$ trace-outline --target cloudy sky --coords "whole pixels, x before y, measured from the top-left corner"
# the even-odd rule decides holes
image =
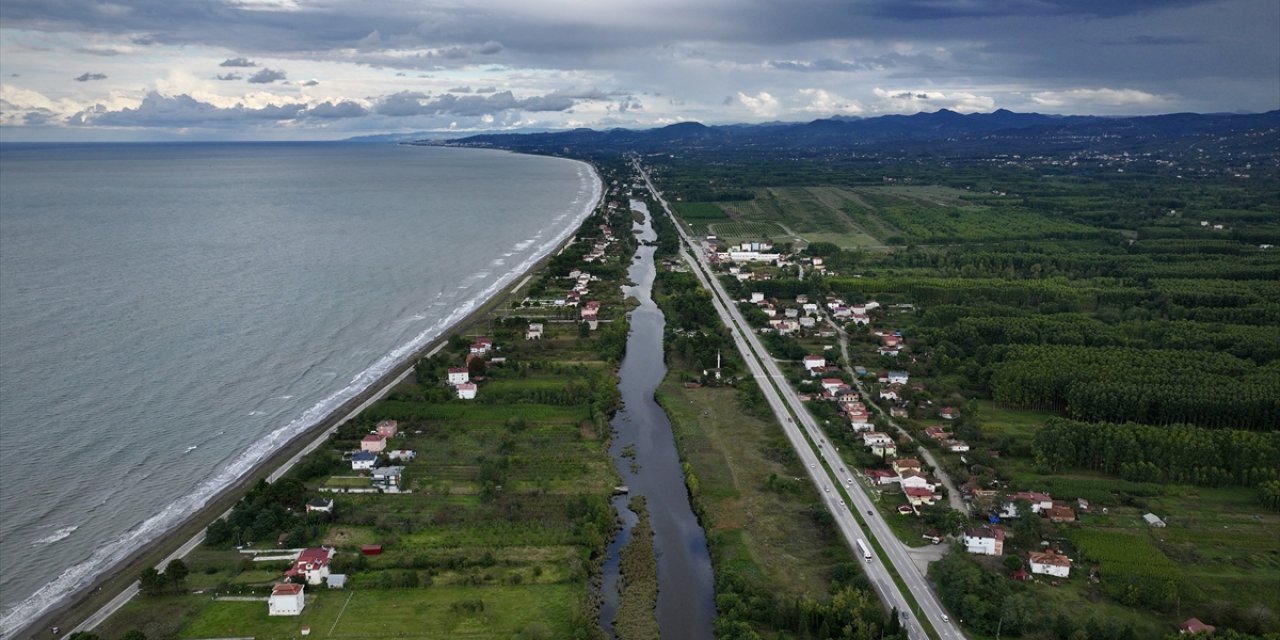
[[[4,0],[0,8],[0,139],[325,139],[384,132],[501,130],[515,128],[650,127],[691,119],[707,123],[800,121],[840,114],[865,116],[949,109],[965,112],[1004,109],[1073,114],[1144,114],[1180,111],[1265,111],[1280,108],[1280,2],[1273,0],[298,0]]]

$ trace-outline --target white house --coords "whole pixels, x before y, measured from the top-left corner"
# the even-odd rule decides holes
[[[763,292],[753,292],[750,296],[750,302],[758,304],[763,302],[765,298]]]
[[[888,377],[888,382],[891,384],[906,384],[909,379],[909,374],[904,371],[890,371]]]
[[[957,453],[970,451],[969,445],[965,441],[951,439],[953,440],[946,440],[942,445],[950,452]]]
[[[1016,517],[1018,514],[1017,502],[1022,501],[1028,502],[1033,513],[1039,514],[1053,507],[1053,499],[1049,494],[1041,492],[1031,491],[1021,491],[1009,496],[1009,500],[1004,506],[1001,512],[1001,517],[1008,518]]]
[[[802,308],[803,312],[807,315],[816,315],[818,312],[818,305],[815,303],[803,303]]]
[[[455,386],[458,398],[466,400],[475,399],[477,391],[476,385],[472,383],[462,383]]]
[[[817,369],[822,369],[826,367],[826,361],[823,356],[815,355],[806,355],[803,360],[803,364],[806,369],[811,372]]]
[[[823,378],[820,385],[826,390],[834,394],[836,392],[845,385],[844,381],[839,378]]]
[[[525,339],[528,340],[533,340],[537,339],[540,340],[543,336],[544,325],[540,323],[530,323],[527,328]]]
[[[448,368],[448,384],[453,385],[457,385],[467,383],[469,382],[469,368],[462,367],[458,368]]]
[[[395,420],[386,419],[378,422],[375,428],[375,433],[385,438],[390,438],[395,437],[398,433],[398,422]]]
[[[869,316],[865,314],[852,314],[851,319],[854,324],[859,325],[870,325],[871,320]]]
[[[477,340],[470,345],[470,353],[474,355],[484,355],[493,349],[493,343],[492,339],[482,338]]]
[[[288,578],[300,576],[304,577],[307,584],[317,585],[322,583],[330,574],[329,565],[335,551],[332,547],[317,547],[303,549],[296,558],[293,565],[284,575]]]
[[[897,392],[899,387],[891,385],[881,387],[879,391],[879,398],[882,400],[899,400],[900,398]]]
[[[1151,513],[1143,514],[1143,519],[1149,526],[1159,528],[1166,527],[1166,523],[1157,516]]]
[[[871,446],[871,452],[876,455],[883,457],[895,456],[897,453],[897,448],[895,443],[891,442],[885,443],[878,443]]]
[[[872,446],[890,444],[894,443],[892,437],[885,433],[875,431],[862,434],[862,437],[864,441],[864,446]]]
[[[964,535],[963,539],[966,549],[970,553],[984,555],[1003,555],[1004,532],[1001,528],[993,526],[985,526],[967,530]]]
[[[1029,557],[1029,565],[1031,574],[1044,574],[1064,578],[1069,576],[1071,565],[1071,560],[1065,556],[1050,550],[1045,552],[1030,552]]]
[[[918,471],[910,469],[905,469],[899,473],[901,483],[904,488],[913,488],[926,489],[933,492],[937,486],[929,478]]]
[[[388,451],[388,457],[390,460],[397,461],[412,462],[416,457],[416,452],[412,450],[402,449]]]
[[[360,451],[352,455],[351,462],[351,468],[356,471],[365,470],[371,470],[376,464],[378,457],[377,453],[370,451]]]
[[[305,585],[288,583],[278,583],[273,586],[271,595],[268,599],[268,616],[298,616],[305,606]]]

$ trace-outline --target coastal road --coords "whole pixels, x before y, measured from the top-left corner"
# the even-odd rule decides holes
[[[673,222],[682,240],[682,254],[704,286],[711,292],[715,308],[729,329],[738,348],[810,476],[821,491],[838,529],[856,555],[861,556],[856,540],[877,541],[884,555],[874,554],[866,569],[872,583],[883,602],[903,613],[903,625],[912,640],[922,640],[928,637],[918,618],[924,615],[942,640],[960,640],[964,637],[957,625],[949,620],[936,596],[866,493],[825,438],[818,426],[786,379],[712,271],[698,244],[689,236],[637,161],[635,167],[650,191]],[[894,581],[889,567],[876,560],[884,558],[907,587],[918,606],[912,606]],[[865,531],[859,523],[860,519],[867,523]],[[861,512],[855,517],[852,508]]]

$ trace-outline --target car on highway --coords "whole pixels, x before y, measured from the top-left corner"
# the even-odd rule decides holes
[[[946,614],[941,615],[943,623],[944,622],[950,622],[949,616]]]
[[[867,515],[872,515],[872,510],[868,510],[867,513]]]
[[[809,465],[811,469],[815,468],[815,464],[813,463],[812,463]]]

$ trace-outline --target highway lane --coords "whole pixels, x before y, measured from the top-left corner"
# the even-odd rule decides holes
[[[912,639],[926,637],[918,616],[924,615],[943,640],[958,640],[964,637],[955,622],[950,621],[937,598],[885,521],[854,474],[849,472],[799,398],[712,271],[698,244],[689,237],[671,211],[668,205],[637,161],[635,166],[651,193],[674,223],[683,241],[681,251],[704,286],[710,290],[717,311],[728,327],[753,376],[759,381],[763,394],[782,425],[785,433],[804,463],[811,478],[822,491],[838,528],[849,546],[858,555],[856,540],[874,538],[917,602],[918,607],[910,606],[878,556],[866,567],[878,594],[886,605],[907,613],[903,622]],[[840,505],[840,500],[861,512],[858,516],[867,522],[867,532],[861,528],[851,509]]]

